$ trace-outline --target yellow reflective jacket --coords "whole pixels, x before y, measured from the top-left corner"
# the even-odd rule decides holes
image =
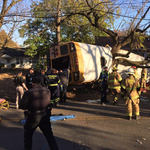
[[[147,80],[147,71],[145,67],[143,70],[142,68],[141,75],[141,79],[143,79]]]
[[[122,83],[121,86],[123,90],[124,88],[124,99],[129,99],[129,94],[131,97],[131,99],[138,99],[139,97],[140,91],[136,89],[140,89],[140,85],[138,80],[132,76],[131,77],[127,77]],[[132,89],[133,86],[133,91]]]
[[[122,80],[122,78],[119,73],[115,72],[113,72],[109,74],[108,84],[108,88],[113,89],[120,89],[121,87],[120,83]]]

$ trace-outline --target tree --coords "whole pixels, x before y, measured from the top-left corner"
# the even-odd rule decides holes
[[[16,5],[18,3],[22,1],[23,0],[13,0],[10,2],[7,0],[2,0],[2,4],[0,16],[0,30],[4,22],[4,19],[12,7]]]
[[[74,7],[79,7],[80,4],[76,3],[75,1],[69,0],[60,0],[56,1],[52,0],[43,0],[42,2],[33,4],[32,7],[32,15],[33,19],[29,19],[25,25],[24,25],[20,31],[20,35],[23,37],[28,37],[24,44],[28,46],[26,49],[27,49],[26,54],[30,55],[31,56],[35,55],[40,52],[41,52],[41,50],[44,52],[40,53],[44,55],[45,51],[43,51],[42,46],[45,46],[44,50],[46,50],[46,45],[47,47],[47,51],[51,44],[55,43],[59,44],[60,42],[64,42],[73,40],[81,42],[91,43],[95,43],[94,42],[95,35],[101,35],[106,33],[99,31],[89,23],[88,19],[79,15],[71,15],[70,12],[72,4],[72,3],[77,6]],[[104,23],[105,27],[110,25],[113,24],[113,19],[110,14],[109,16],[110,22],[108,22],[111,24]],[[66,12],[69,15],[65,15]]]
[[[93,2],[93,0],[86,0],[83,2],[87,9],[86,11],[82,11],[79,9],[73,9],[70,13],[70,15],[80,15],[86,17],[91,24],[93,26],[99,30],[104,32],[112,38],[113,40],[112,52],[113,58],[115,61],[115,57],[118,56],[125,57],[129,57],[130,52],[131,53],[133,45],[134,37],[136,34],[137,33],[141,33],[145,32],[149,27],[150,29],[150,23],[146,24],[145,25],[143,29],[140,29],[140,25],[143,20],[144,20],[146,16],[149,11],[150,7],[146,8],[145,12],[146,13],[142,14],[141,13],[144,9],[145,4],[149,1],[147,0],[145,0],[139,8],[137,6],[136,8],[137,12],[135,15],[135,8],[134,11],[134,17],[127,16],[129,17],[127,18],[132,18],[130,22],[127,23],[131,26],[129,26],[128,32],[126,36],[124,38],[120,39],[117,32],[114,32],[114,30],[110,28],[104,26],[104,22],[105,24],[109,18],[109,14],[111,14],[117,16],[122,16],[122,14],[117,15],[119,14],[114,13],[115,9],[116,11],[120,9],[117,9],[124,3],[122,0],[122,3],[118,4],[119,1],[111,1],[107,0],[101,1],[97,1],[97,3]],[[118,53],[121,47],[125,46],[126,44],[130,44],[130,50],[126,55]],[[99,8],[102,4],[105,5],[105,10],[103,10],[99,9]],[[103,14],[98,13],[102,10]],[[124,14],[123,17],[126,17]],[[138,21],[137,22],[137,17],[138,19]],[[139,17],[140,15],[140,18],[138,18]],[[146,62],[141,62],[144,63]]]

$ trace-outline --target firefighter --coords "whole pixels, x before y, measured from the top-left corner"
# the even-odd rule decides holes
[[[139,79],[139,74],[138,74],[136,66],[132,66],[132,67],[134,71],[134,76],[138,81]]]
[[[107,98],[108,86],[108,80],[109,76],[108,67],[104,67],[104,69],[101,73],[100,76],[99,80],[100,78],[101,86],[101,104],[104,105],[106,105],[104,104],[110,101],[106,101],[108,100],[105,98]]]
[[[68,82],[69,78],[68,80],[69,74],[68,76],[69,72],[68,69],[64,69],[63,72],[61,69],[58,74],[61,80],[62,85],[61,85],[60,89],[61,89],[60,92],[60,102],[66,102],[67,89],[68,85]],[[61,88],[62,87],[63,84],[63,88]]]
[[[139,82],[134,76],[134,72],[133,68],[130,68],[128,71],[128,76],[124,81],[121,86],[121,90],[125,93],[124,94],[123,96],[126,101],[126,110],[127,116],[129,120],[132,120],[132,108],[133,106],[133,110],[135,115],[135,119],[138,120],[139,118],[139,95],[141,92],[140,93],[140,89],[141,91]]]
[[[108,84],[108,88],[110,89],[113,96],[113,103],[114,105],[118,105],[118,96],[117,98],[118,95],[121,91],[121,84],[122,78],[118,72],[116,71],[119,70],[115,67],[113,67],[112,71],[113,72],[109,74]]]
[[[146,90],[146,86],[147,76],[147,69],[146,68],[142,68],[141,75],[141,81],[140,85],[142,89],[142,90]]]
[[[49,80],[49,83],[48,87],[51,92],[51,104],[55,106],[57,106],[58,101],[59,103],[59,98],[60,94],[59,87],[60,85],[62,88],[60,78],[59,77],[56,73],[56,69],[51,69],[51,70],[50,74],[48,71],[47,76]]]

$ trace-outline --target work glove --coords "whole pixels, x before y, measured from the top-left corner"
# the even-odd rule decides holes
[[[63,90],[63,86],[62,85],[60,89],[61,89],[62,92]]]

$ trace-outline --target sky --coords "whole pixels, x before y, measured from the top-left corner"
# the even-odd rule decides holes
[[[118,3],[116,4],[121,4],[120,7],[121,16],[120,17],[115,19],[114,25],[115,29],[119,29],[120,30],[129,26],[129,22],[134,19],[131,17],[134,17],[136,13],[136,11],[135,6],[139,8],[140,8],[145,0],[118,0]],[[16,29],[13,35],[13,41],[18,43],[18,45],[23,45],[23,42],[27,39],[25,38],[21,38],[19,35],[18,29]],[[23,0],[23,4],[21,4],[22,11],[27,12],[29,13],[30,11],[31,2],[36,1],[34,0]],[[143,21],[141,25],[146,23],[149,22],[150,24],[150,9],[149,12],[146,17],[144,21]],[[149,0],[147,4],[145,6],[143,10],[143,14],[142,15],[144,14],[146,10],[150,5],[150,0]],[[5,30],[5,31],[9,31],[9,27],[11,27],[11,25],[7,25],[7,28],[5,25],[1,28]],[[20,5],[19,5],[14,8],[11,9],[12,13],[16,8],[20,8]],[[25,22],[25,21],[21,23],[22,26]],[[138,16],[139,19],[142,16]],[[2,2],[0,5],[0,8],[1,6]],[[149,29],[149,33],[150,35],[150,31]],[[139,21],[139,20],[140,19],[136,20]],[[37,0],[39,1],[41,0]],[[121,21],[121,25],[120,23]],[[0,9],[1,11],[1,8]],[[1,0],[0,1],[1,2]]]

